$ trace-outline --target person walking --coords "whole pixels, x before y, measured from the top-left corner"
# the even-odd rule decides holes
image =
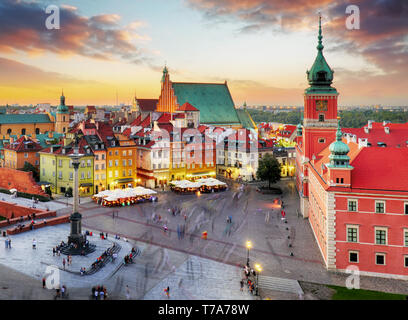
[[[243,291],[244,283],[243,279],[241,279],[240,284],[240,291],[242,292]]]
[[[54,246],[52,250],[53,252],[53,256],[55,256],[56,250]]]
[[[169,286],[165,289],[164,290],[167,297],[168,298],[170,298],[170,292],[169,294],[170,289]]]
[[[11,249],[11,240],[8,236],[8,248]]]
[[[265,219],[265,223],[267,223],[268,225],[270,217],[270,213],[269,210],[266,214]]]
[[[46,286],[46,280],[44,276],[42,279],[42,287],[45,288]]]
[[[5,248],[7,249],[9,245],[8,239],[5,239]]]
[[[61,288],[61,297],[64,298],[65,298],[65,289],[66,289],[64,284]]]
[[[36,241],[37,240],[33,239],[32,244],[32,248],[35,249],[36,249]]]
[[[62,261],[63,266],[63,270],[65,270],[65,267],[66,261],[64,257]]]
[[[126,287],[126,299],[129,300],[130,300],[130,290],[127,284]]]

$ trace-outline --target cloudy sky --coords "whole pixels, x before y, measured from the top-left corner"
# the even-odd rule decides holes
[[[117,91],[119,102],[129,103],[135,92],[139,98],[157,98],[160,92],[161,71],[166,62],[173,81],[215,82],[228,82],[235,104],[269,104],[303,105],[302,92],[307,87],[306,70],[310,68],[316,55],[318,12],[322,13],[324,54],[335,75],[334,85],[340,93],[339,101],[341,105],[379,104],[388,105],[408,105],[408,0],[244,0],[55,0],[51,1],[19,0],[0,0],[0,104],[12,103],[29,104],[46,103],[57,104],[62,87],[68,104],[80,105],[93,104],[115,104]],[[44,9],[52,3],[60,8],[60,30],[48,30],[45,26],[47,15]],[[360,30],[346,29],[346,8],[352,2],[360,9]]]

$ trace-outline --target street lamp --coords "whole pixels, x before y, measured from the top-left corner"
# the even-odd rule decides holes
[[[252,242],[248,240],[246,243],[247,251],[247,265],[249,268],[249,252],[252,247]]]
[[[260,264],[255,264],[255,268],[257,272],[256,285],[256,295],[259,296],[259,274],[262,270],[262,268]]]

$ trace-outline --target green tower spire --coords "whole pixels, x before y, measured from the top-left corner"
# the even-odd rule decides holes
[[[322,43],[323,36],[322,35],[321,17],[319,13],[319,27],[318,36],[317,55],[311,69],[306,72],[308,80],[310,87],[306,89],[306,93],[315,93],[319,92],[326,93],[337,93],[337,90],[331,86],[333,81],[333,77],[334,71],[330,67],[327,62],[323,54],[324,47]]]
[[[68,113],[69,111],[68,107],[65,104],[65,97],[63,91],[63,89],[60,97],[60,104],[57,108],[57,112],[60,113]]]
[[[168,70],[166,65],[165,65],[163,70],[163,74],[161,82],[164,82],[167,74],[168,74]]]

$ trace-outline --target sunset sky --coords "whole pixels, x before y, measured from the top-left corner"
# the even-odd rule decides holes
[[[318,11],[322,14],[324,54],[334,73],[334,85],[340,93],[339,105],[408,105],[408,1],[386,0],[319,0],[241,0],[58,0],[48,1],[0,0],[0,105],[50,103],[56,105],[63,87],[68,105],[110,105],[116,103],[116,91],[120,102],[130,103],[135,91],[139,98],[158,98],[162,68],[167,63],[172,81],[211,82],[228,82],[235,104],[240,106],[245,100],[248,104],[285,105],[303,105],[302,92],[307,87],[306,72],[312,65],[316,54],[318,19]],[[50,3],[60,7],[60,30],[47,30],[45,26],[46,14],[45,9]],[[345,24],[347,16],[346,8],[351,2],[360,8],[360,30],[347,30]]]

